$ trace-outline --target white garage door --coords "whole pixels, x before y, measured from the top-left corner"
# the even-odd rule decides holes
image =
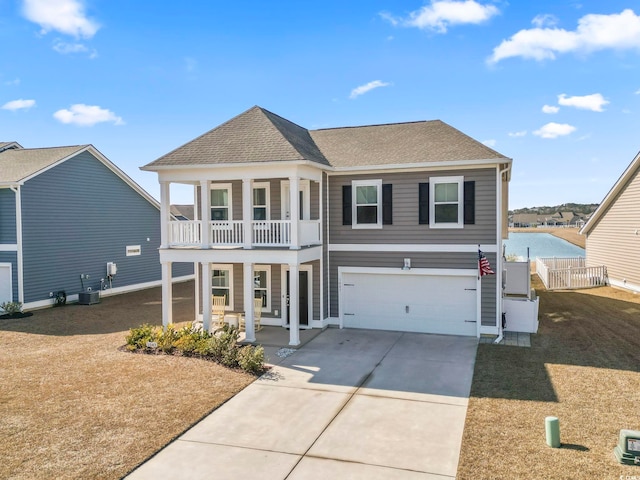
[[[341,294],[343,321],[344,326],[348,328],[360,328],[473,336],[477,335],[476,310],[476,276],[400,274],[362,273],[351,273],[343,272]]]

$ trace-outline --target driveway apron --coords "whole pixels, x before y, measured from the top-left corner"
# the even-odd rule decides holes
[[[265,479],[313,479],[342,478],[365,479],[455,479],[475,359],[477,338],[351,329],[328,329],[261,377],[129,475],[128,479],[238,479],[252,474]]]

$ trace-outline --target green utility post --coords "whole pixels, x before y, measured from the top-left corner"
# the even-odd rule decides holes
[[[546,436],[546,441],[547,445],[553,448],[559,448],[561,444],[560,440],[559,419],[556,417],[550,416],[545,418]]]

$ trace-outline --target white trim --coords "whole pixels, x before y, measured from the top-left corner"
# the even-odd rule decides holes
[[[313,316],[313,265],[303,264],[299,264],[299,272],[305,271],[309,272],[308,279],[308,326],[312,328]],[[286,300],[286,274],[289,270],[289,264],[281,264],[281,311],[282,327],[286,326],[288,324]]]
[[[609,284],[613,287],[614,287],[634,292],[638,293],[639,291],[640,293],[640,285],[635,284],[630,282],[626,282],[622,280],[615,279],[609,278]]]
[[[255,264],[253,270],[254,274],[260,271],[265,271],[267,275],[266,276],[266,280],[267,284],[266,287],[266,291],[267,305],[261,309],[263,313],[272,311],[272,298],[271,300],[272,292],[271,269],[271,265],[265,265]],[[256,289],[254,284],[253,288],[254,298]]]
[[[234,304],[234,265],[232,264],[216,264],[210,263],[209,275],[212,280],[212,288],[220,288],[213,285],[213,279],[212,274],[214,269],[219,270],[224,270],[229,271],[229,305],[224,307],[226,311],[235,311]],[[209,293],[210,297],[212,294],[212,290]]]
[[[344,328],[344,314],[343,310],[344,306],[342,287],[343,283],[343,274],[356,274],[361,273],[366,274],[399,275],[445,276],[473,277],[477,279],[478,275],[478,269],[467,269],[413,268],[410,270],[403,270],[399,268],[379,267],[354,267],[342,266],[338,268],[338,295],[339,317],[339,324],[340,328]],[[481,290],[476,287],[476,323],[481,326],[481,308],[477,308],[481,301]],[[479,337],[481,329],[477,326],[477,336]],[[480,283],[478,279],[476,285]]]
[[[281,220],[291,220],[290,216],[290,180],[281,180],[280,184],[281,192]],[[310,180],[302,178],[299,181],[299,191],[303,192],[303,203],[300,207],[303,214],[303,220],[310,220]],[[288,205],[289,209],[286,209]]]
[[[162,285],[162,280],[156,280],[158,281],[147,282],[120,287],[112,288],[100,291],[100,298],[121,294],[158,287]],[[55,299],[47,299],[45,300],[30,302],[23,305],[23,309],[24,311],[50,307],[55,304]],[[194,275],[189,275],[185,276],[172,278],[172,283],[178,283],[193,280]],[[70,303],[78,301],[78,294],[67,295],[67,302]]]
[[[0,244],[0,252],[17,252],[18,250],[18,244]]]
[[[382,179],[372,179],[370,180],[352,180],[351,184],[352,190],[351,194],[352,196],[352,229],[382,229]],[[372,186],[376,187],[377,195],[376,214],[377,216],[375,224],[358,223],[357,214],[357,191],[358,187],[369,187]]]
[[[208,216],[206,221],[207,223],[211,221],[211,210],[214,208],[224,208],[224,206],[215,206],[211,205],[211,192],[214,190],[227,190],[228,194],[227,216],[226,221],[230,222],[233,221],[233,214],[232,183],[211,183],[209,187],[208,204]]]
[[[9,280],[8,284],[9,288],[9,296],[10,294],[8,301],[12,302],[14,301],[13,290],[13,270],[12,272],[13,267],[11,263],[9,262],[0,262],[0,268],[7,268],[8,266]],[[0,303],[3,299],[0,298]],[[2,280],[1,276],[0,280]]]
[[[463,187],[464,183],[464,176],[432,177],[429,178],[430,189],[429,187],[429,227],[439,229],[460,229],[464,227],[464,213],[463,209],[464,201],[464,191]],[[457,200],[458,220],[457,222],[436,222],[436,216],[435,211],[436,203],[435,199],[436,191],[436,186],[440,184],[455,184],[458,186],[458,196]],[[443,202],[448,204],[452,204],[455,202]]]
[[[271,220],[271,203],[270,186],[270,182],[253,182],[252,189],[251,205],[252,209],[251,214],[251,220],[256,220],[254,217],[254,209],[256,206],[253,202],[255,189],[265,188],[265,206],[259,205],[258,208],[265,208],[265,220],[267,221]]]
[[[512,163],[512,159],[506,158],[494,159],[462,160],[453,161],[431,162],[427,162],[408,164],[384,164],[376,166],[367,165],[363,166],[333,167],[327,173],[332,176],[337,175],[347,175],[355,172],[363,174],[366,173],[391,173],[401,171],[423,171],[426,169],[430,171],[451,169],[451,167],[457,167],[457,169],[474,169],[483,167],[492,168],[497,164]]]
[[[16,225],[17,261],[17,271],[18,293],[18,302],[24,303],[24,270],[23,247],[23,230],[22,217],[21,194],[21,186],[10,188],[15,194]]]
[[[276,248],[272,249],[268,248],[255,249],[231,248],[211,248],[206,250],[197,248],[183,248],[159,249],[160,261],[166,261],[190,263],[195,262],[235,263],[277,264],[284,263],[306,263],[315,260],[319,260],[322,247],[321,245],[314,246],[297,250]]]
[[[458,245],[454,244],[328,244],[328,252],[402,252],[445,253],[466,253],[473,252],[477,253],[478,248],[477,244],[470,245],[466,244],[462,244]],[[496,244],[484,244],[480,247],[483,252],[494,253],[498,251]]]

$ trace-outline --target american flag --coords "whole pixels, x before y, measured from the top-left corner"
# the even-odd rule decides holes
[[[479,268],[479,275],[480,277],[491,274],[495,274],[496,273],[492,270],[489,262],[481,250],[478,250],[478,254],[479,258],[478,262]]]

